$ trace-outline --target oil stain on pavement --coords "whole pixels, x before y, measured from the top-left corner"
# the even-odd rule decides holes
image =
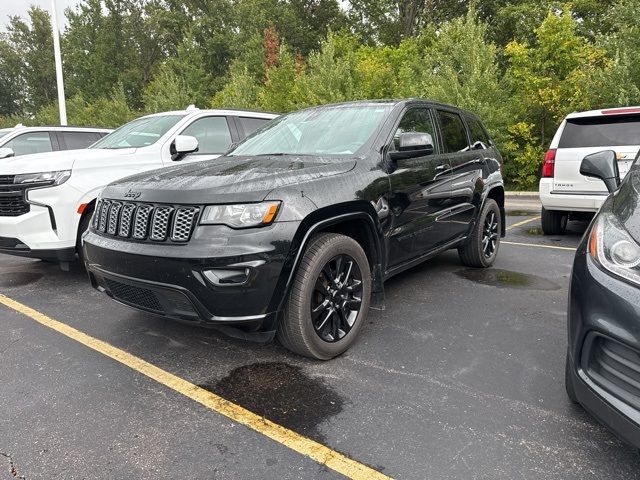
[[[272,421],[320,442],[324,440],[318,428],[325,420],[338,414],[342,409],[344,400],[321,380],[310,378],[298,367],[279,362],[267,362],[241,366],[231,371],[229,375],[212,384],[204,384],[198,385],[218,395]]]
[[[556,290],[560,288],[558,285],[542,277],[512,271],[490,268],[488,269],[468,269],[454,272],[459,276],[468,280],[484,285],[502,288],[508,288],[538,290]]]

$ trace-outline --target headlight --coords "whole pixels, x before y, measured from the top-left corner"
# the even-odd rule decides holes
[[[264,202],[260,203],[227,205],[214,205],[206,206],[203,212],[200,224],[223,224],[233,228],[243,228],[263,226],[271,224],[276,216],[280,206],[280,202]]]
[[[627,232],[615,215],[609,212],[601,212],[590,234],[589,251],[592,257],[604,268],[615,274],[635,283],[640,283],[640,246]]]
[[[14,184],[18,184],[25,185],[32,184],[35,186],[50,186],[59,185],[67,181],[71,175],[71,170],[65,170],[59,171],[37,173],[21,174],[15,176],[14,180]]]

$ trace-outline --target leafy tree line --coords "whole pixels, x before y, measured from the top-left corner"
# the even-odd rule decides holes
[[[547,0],[353,0],[348,4],[334,0],[85,0],[66,13],[68,25],[61,37],[69,123],[115,127],[143,113],[183,108],[192,102],[201,107],[239,107],[284,112],[323,103],[369,98],[423,97],[454,104],[478,113],[485,121],[505,157],[505,173],[512,188],[535,189],[544,152],[564,115],[575,110],[640,104],[640,29],[638,0],[576,0],[571,4]],[[28,20],[12,17],[5,32],[0,34],[0,125],[58,123],[49,13],[32,6]]]

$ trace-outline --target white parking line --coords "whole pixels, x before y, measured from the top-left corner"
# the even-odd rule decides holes
[[[576,252],[576,248],[550,245],[537,244],[527,243],[516,242],[504,241],[500,241],[501,244],[521,246],[534,247],[550,249],[553,249]]]

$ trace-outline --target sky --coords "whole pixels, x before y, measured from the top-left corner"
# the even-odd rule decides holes
[[[31,5],[35,5],[46,10],[51,11],[51,0],[0,0],[0,25],[3,30],[9,20],[9,16],[17,15],[22,17],[27,18],[27,13]],[[80,3],[80,0],[55,0],[56,4],[57,18],[59,27],[62,31],[65,25],[64,10],[69,7]]]

